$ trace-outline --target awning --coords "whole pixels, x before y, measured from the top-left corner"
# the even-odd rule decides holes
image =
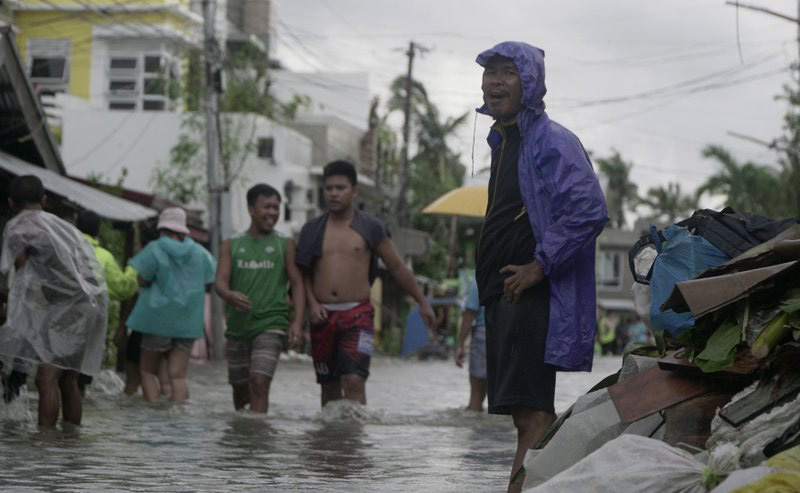
[[[154,210],[112,195],[72,180],[47,169],[35,166],[19,159],[4,152],[0,151],[0,168],[16,176],[29,175],[35,175],[41,179],[47,192],[59,196],[83,209],[90,210],[107,219],[123,222],[133,222],[148,219],[159,214]]]

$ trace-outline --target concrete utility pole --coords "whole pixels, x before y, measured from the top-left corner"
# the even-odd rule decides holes
[[[408,64],[405,90],[406,89],[404,109],[403,144],[401,155],[401,177],[397,211],[398,215],[398,222],[400,226],[406,226],[409,220],[409,216],[407,200],[407,196],[410,179],[409,147],[411,115],[411,104],[413,84],[412,74],[414,57],[417,50],[419,50],[421,54],[429,50],[411,41],[407,52]]]
[[[215,35],[216,0],[203,0],[204,30],[205,84],[206,85],[205,98],[207,145],[207,168],[208,206],[208,224],[209,242],[215,259],[219,258],[219,248],[221,243],[220,198],[218,163],[220,152],[219,134],[217,126],[218,98],[220,76],[219,49]],[[224,355],[224,343],[223,310],[222,301],[213,289],[212,291],[211,318],[213,337],[212,355],[214,359],[222,359]]]

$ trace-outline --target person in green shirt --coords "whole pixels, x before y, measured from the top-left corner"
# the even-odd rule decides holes
[[[130,266],[122,270],[111,252],[99,245],[98,237],[100,232],[100,217],[93,211],[85,210],[78,214],[75,225],[83,235],[84,239],[92,246],[96,256],[102,267],[104,272],[109,299],[115,301],[125,301],[133,297],[138,289],[138,273]],[[92,381],[92,376],[81,374],[78,379],[78,386],[83,397],[86,388]]]
[[[252,220],[248,230],[223,242],[220,249],[215,285],[218,295],[227,302],[226,357],[228,361],[229,381],[233,390],[234,407],[238,410],[249,404],[250,411],[264,413],[268,411],[270,386],[287,333],[292,347],[302,341],[305,294],[302,276],[294,261],[295,242],[274,229],[280,214],[281,195],[275,188],[265,184],[257,184],[247,191],[248,212]],[[290,285],[294,316],[290,324],[290,308],[287,294]]]

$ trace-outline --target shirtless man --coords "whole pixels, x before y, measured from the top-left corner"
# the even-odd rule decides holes
[[[354,207],[353,200],[357,193],[357,177],[355,167],[346,161],[335,161],[326,165],[323,172],[324,194],[328,212],[306,223],[300,233],[295,261],[303,269],[311,324],[312,355],[318,382],[321,386],[321,405],[343,398],[366,404],[365,386],[373,347],[373,322],[374,310],[369,299],[371,285],[378,273],[378,256],[404,290],[418,302],[423,319],[430,328],[434,325],[435,316],[410,270],[406,267],[392,243],[388,229],[382,221]]]

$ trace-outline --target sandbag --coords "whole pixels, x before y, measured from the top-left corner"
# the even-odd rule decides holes
[[[571,493],[584,491],[616,493],[656,492],[665,493],[703,493],[707,491],[702,482],[705,467],[687,452],[668,445],[661,441],[635,435],[622,435],[606,444],[579,462],[544,483],[528,489],[527,479],[522,491],[541,493]]]

